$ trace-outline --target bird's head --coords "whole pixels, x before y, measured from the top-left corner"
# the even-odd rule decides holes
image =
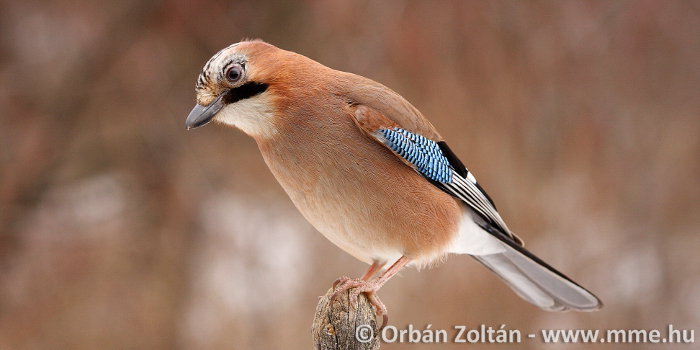
[[[213,120],[222,123],[235,126],[252,136],[265,136],[274,132],[274,98],[270,86],[277,83],[282,69],[290,53],[258,40],[235,43],[215,54],[205,65],[198,78],[196,86],[197,104],[186,118],[186,128],[190,129],[202,126]]]

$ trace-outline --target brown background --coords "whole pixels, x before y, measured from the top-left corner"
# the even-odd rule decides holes
[[[419,272],[408,268],[378,293],[389,308],[392,326],[452,330],[453,325],[505,327],[523,332],[522,349],[558,348],[524,336],[548,328],[621,329],[700,329],[700,3],[693,1],[485,1],[187,1],[55,1],[0,1],[0,349],[309,349],[310,327],[317,299],[339,275],[360,276],[366,267],[324,239],[301,217],[265,166],[253,141],[240,132],[212,125],[186,133],[183,121],[194,104],[194,83],[203,64],[218,50],[245,37],[261,38],[280,47],[304,54],[331,67],[370,77],[400,92],[429,118],[494,199],[503,217],[531,250],[597,294],[607,305],[599,313],[546,313],[519,299],[509,288],[467,256],[452,257],[439,267]],[[447,345],[384,345],[388,349],[436,349]],[[474,344],[470,348],[507,349],[514,345]],[[571,344],[560,348],[591,349],[601,345]],[[655,349],[662,345],[640,344],[634,348]]]

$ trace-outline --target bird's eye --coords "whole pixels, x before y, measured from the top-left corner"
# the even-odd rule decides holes
[[[242,68],[239,66],[232,66],[226,73],[226,78],[231,82],[236,82],[240,80],[242,76]]]

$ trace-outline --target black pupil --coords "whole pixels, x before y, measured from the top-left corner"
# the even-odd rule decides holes
[[[240,70],[238,67],[234,67],[229,70],[227,74],[227,78],[232,81],[235,81],[239,79],[240,77]]]

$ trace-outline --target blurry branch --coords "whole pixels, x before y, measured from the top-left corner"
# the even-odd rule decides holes
[[[7,167],[4,181],[0,185],[0,208],[4,208],[0,214],[0,247],[3,241],[11,237],[5,237],[22,210],[17,203],[21,198],[24,205],[35,201],[36,197],[50,180],[49,176],[52,168],[59,162],[79,121],[78,117],[102,79],[109,71],[110,66],[136,41],[146,25],[160,9],[161,1],[132,1],[118,14],[113,16],[110,23],[105,25],[104,36],[96,40],[94,45],[85,46],[83,54],[71,64],[62,88],[47,96],[36,92],[31,98],[36,110],[27,112],[28,118],[34,117],[22,138],[23,144],[18,147],[19,153],[15,162]],[[0,258],[4,254],[0,250]]]
[[[367,350],[380,348],[378,325],[376,321],[376,311],[364,294],[358,296],[357,305],[350,305],[348,290],[335,299],[331,306],[329,301],[333,291],[331,287],[318,303],[312,327],[313,343],[316,350],[339,349]]]

